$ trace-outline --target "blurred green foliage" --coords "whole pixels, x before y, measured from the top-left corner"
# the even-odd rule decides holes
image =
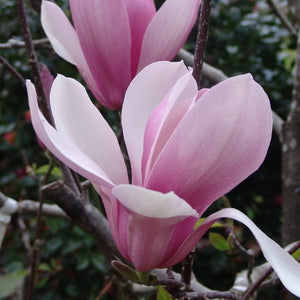
[[[291,98],[292,84],[292,74],[295,57],[295,42],[277,18],[270,11],[263,0],[251,1],[215,0],[213,4],[206,56],[206,61],[231,76],[249,71],[264,88],[270,97],[273,109],[284,118],[287,114]],[[124,295],[131,293],[124,284],[115,285],[116,277],[95,241],[77,227],[62,220],[54,219],[44,219],[43,224],[42,243],[40,261],[36,282],[35,299],[95,299],[103,289],[103,299],[125,299]],[[28,119],[28,108],[25,90],[16,79],[0,64],[0,191],[18,200],[29,199],[37,199],[38,180],[30,175],[27,165],[36,171],[37,178],[41,177],[49,161],[40,147]],[[229,194],[232,205],[247,213],[266,233],[279,241],[280,235],[281,191],[280,144],[274,135],[267,158],[261,169]],[[195,265],[195,272],[202,282],[213,288],[226,289],[232,284],[235,272],[247,266],[247,260],[238,255],[230,256],[224,251],[218,251],[204,240],[202,251],[198,253]],[[22,243],[17,218],[14,218],[9,228],[0,256],[0,274],[6,274],[23,270],[29,267],[28,255]],[[15,0],[0,0],[0,43],[5,43],[11,38],[22,40],[20,28],[17,17]],[[75,67],[69,64],[55,54],[49,45],[36,46],[39,61],[45,63],[53,74],[61,73],[82,81]],[[0,49],[0,55],[12,64],[24,78],[31,78],[25,50],[22,48]],[[31,30],[34,39],[44,38],[44,34],[40,25],[39,15],[27,5]],[[246,247],[254,247],[253,239],[249,233],[237,226],[237,236]],[[22,218],[29,230],[32,242],[35,226],[35,218],[27,216]],[[103,113],[112,126],[118,126],[116,114],[103,109]],[[196,27],[185,46],[188,50],[193,51],[196,33]],[[273,299],[277,289],[270,289],[260,295],[261,299]],[[55,1],[69,14],[67,0]],[[222,207],[222,202],[217,202],[213,208]],[[91,193],[92,201],[97,201],[95,193]],[[203,85],[212,85],[204,79]],[[224,233],[221,227],[217,233]],[[162,1],[157,1],[157,5],[161,5]],[[162,292],[160,298],[165,299]]]

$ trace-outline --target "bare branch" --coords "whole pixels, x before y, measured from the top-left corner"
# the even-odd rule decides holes
[[[106,218],[99,212],[99,210],[92,205],[88,203],[84,203],[81,197],[77,196],[69,187],[60,180],[42,187],[43,194],[48,197],[64,210],[64,211],[74,222],[76,224],[93,237],[98,241],[100,245],[113,255],[119,256],[119,253],[114,244]]]
[[[0,43],[0,49],[4,49],[21,48],[25,48],[25,42],[23,41],[11,38],[5,43]],[[38,45],[49,44],[49,42],[48,38],[41,38],[43,39],[34,40],[32,41],[33,45]]]
[[[278,6],[278,5],[277,1],[273,0],[267,0],[267,1],[269,5],[277,16],[281,21],[282,23],[288,30],[293,37],[297,37],[297,31],[293,26],[287,17],[282,12]]]
[[[71,221],[70,217],[68,217],[66,213],[58,206],[54,204],[43,204],[42,208],[42,212],[44,216],[58,218],[63,219],[69,221]],[[31,215],[36,214],[37,211],[39,206],[39,203],[35,201],[29,200],[25,200],[18,203],[18,213],[22,215]]]
[[[195,49],[194,61],[193,76],[197,82],[198,88],[200,88],[201,76],[203,65],[204,60],[205,52],[208,36],[208,31],[210,15],[211,7],[212,0],[204,0],[201,5],[199,21],[198,31]]]
[[[1,56],[0,57],[0,64],[2,64],[13,76],[17,78],[22,85],[25,86],[25,81],[24,79],[18,71],[5,59]]]

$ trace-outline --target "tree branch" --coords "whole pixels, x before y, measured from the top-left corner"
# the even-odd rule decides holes
[[[205,52],[208,36],[209,19],[210,19],[211,4],[212,0],[203,0],[200,11],[199,23],[196,43],[195,50],[194,61],[193,76],[195,79],[199,88],[200,90],[201,74],[204,60]]]
[[[1,56],[0,57],[0,64],[2,64],[13,76],[17,78],[22,85],[25,86],[25,81],[24,79],[18,71],[5,59]]]
[[[279,6],[278,8],[278,3],[277,3],[273,0],[267,0],[267,2],[274,12],[276,16],[280,19],[282,23],[287,29],[293,37],[297,38],[297,31],[293,26],[287,17],[281,12]]]
[[[25,48],[25,46],[26,46],[24,41],[19,40],[11,38],[5,43],[0,43],[0,49],[10,49],[14,48],[16,49],[21,48]],[[34,45],[38,45],[49,44],[49,42],[48,38],[41,38],[43,39],[33,40],[32,43]]]
[[[84,203],[81,197],[77,196],[69,187],[59,180],[53,183],[47,185],[42,188],[44,195],[48,197],[60,207],[74,222],[76,224],[93,237],[98,241],[101,246],[105,248],[107,252],[116,256],[119,256],[119,253],[115,245],[111,235],[107,220],[94,206],[88,203]]]

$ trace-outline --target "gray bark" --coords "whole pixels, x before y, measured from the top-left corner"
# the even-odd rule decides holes
[[[298,30],[297,55],[295,68],[293,92],[291,107],[288,117],[283,126],[282,159],[283,200],[283,207],[282,242],[285,245],[293,241],[300,240],[300,32],[299,28],[300,20],[300,0],[289,0],[290,9],[292,22]],[[300,299],[292,295],[286,295],[285,300],[293,300]]]

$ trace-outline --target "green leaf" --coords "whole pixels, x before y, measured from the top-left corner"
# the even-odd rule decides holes
[[[77,258],[76,266],[76,270],[80,270],[79,271],[86,269],[89,266],[90,262],[89,256],[87,255],[82,255]]]
[[[224,224],[223,224],[218,221],[217,221],[209,228],[217,228],[224,227]],[[194,229],[196,229],[204,222],[206,218],[200,218],[197,222],[194,227]]]
[[[47,173],[49,169],[49,165],[44,165],[40,167],[36,170],[36,174],[39,175],[43,175],[47,174]],[[62,178],[62,173],[60,169],[56,165],[51,171],[51,175],[56,176],[54,177]]]
[[[140,282],[140,279],[137,272],[134,269],[127,265],[119,261],[113,260],[111,263],[115,270],[116,270],[120,273],[125,277],[130,279],[131,280],[135,282]]]
[[[20,271],[19,271],[11,273],[5,275],[0,278],[0,299],[1,299],[10,295],[19,285],[29,272],[28,270],[22,270]]]
[[[209,239],[212,245],[217,249],[221,251],[225,251],[229,250],[229,245],[227,241],[221,234],[210,232],[209,235]]]
[[[296,250],[292,255],[296,260],[300,258],[300,248]]]
[[[164,288],[163,286],[158,286],[157,289],[157,298],[155,299],[160,300],[172,300],[172,298],[169,294]]]
[[[101,273],[105,274],[107,271],[107,269],[105,263],[105,259],[102,254],[98,253],[93,253],[91,256],[91,261],[92,265],[98,269]]]
[[[42,263],[38,266],[38,270],[43,271],[47,271],[47,272],[51,271],[51,267],[46,263]]]

